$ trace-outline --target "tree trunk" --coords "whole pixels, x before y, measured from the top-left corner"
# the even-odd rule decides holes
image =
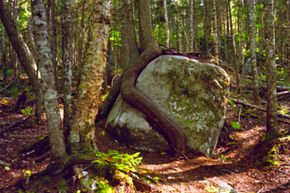
[[[198,17],[198,4],[196,0],[193,0],[193,36],[192,34],[193,38],[193,49],[194,51],[198,51],[199,50],[198,47],[198,43],[199,45],[197,36],[198,32],[198,20],[199,22]]]
[[[49,38],[51,53],[51,58],[53,66],[55,82],[57,83],[58,81],[57,56],[57,35],[56,16],[56,0],[48,0],[48,24]]]
[[[250,58],[250,63],[252,70],[252,84],[253,96],[253,100],[254,102],[259,104],[260,100],[258,88],[258,74],[256,58],[256,45],[255,41],[256,31],[254,16],[255,16],[255,8],[254,1],[252,0],[248,0],[248,11],[249,29],[249,40]]]
[[[204,0],[204,29],[205,46],[205,56],[209,56],[209,41],[211,30],[211,25],[210,21],[211,21],[210,17],[211,13],[210,8],[210,1],[208,0]]]
[[[75,102],[75,107],[71,125],[70,142],[72,153],[77,154],[83,152],[87,152],[92,149],[96,150],[95,133],[94,120],[101,102],[100,90],[102,85],[104,72],[106,63],[108,40],[109,36],[110,10],[111,6],[109,0],[93,0],[90,9],[91,16],[90,17],[89,23],[91,27],[88,33],[88,46],[84,55],[84,62],[80,79],[80,82],[77,89],[77,98]]]
[[[166,40],[166,47],[170,47],[170,31],[169,26],[168,13],[167,4],[167,0],[163,0],[164,15],[165,23]]]
[[[140,43],[141,53],[146,50],[147,47],[150,47],[154,45],[155,43],[153,38],[152,27],[151,13],[150,0],[138,0],[139,18],[139,29]]]
[[[243,22],[242,17],[243,19],[243,14],[242,10],[244,6],[243,4],[243,0],[238,0],[238,34],[237,39],[238,37],[237,48],[237,55],[236,70],[235,68],[237,78],[236,81],[237,87],[239,93],[240,79],[239,75],[241,67],[244,65],[244,59],[243,50],[244,46],[243,33]]]
[[[66,155],[63,134],[62,130],[60,129],[61,125],[60,115],[58,107],[57,94],[54,78],[52,62],[50,56],[50,50],[48,40],[48,36],[47,21],[44,4],[43,4],[42,0],[32,0],[33,29],[34,33],[35,41],[37,49],[37,61],[41,77],[41,81],[40,85],[43,92],[42,97],[43,95],[44,106],[47,119],[50,144],[51,152],[51,169],[53,169],[53,173],[58,173],[63,169]]]
[[[7,77],[7,72],[6,74],[7,68],[7,51],[5,41],[5,36],[3,31],[3,34],[0,34],[1,35],[0,40],[1,56],[1,66],[3,74],[3,80],[6,81]]]
[[[266,70],[267,72],[266,76],[267,88],[267,131],[268,137],[273,138],[278,137],[279,135],[279,131],[277,125],[277,96],[276,83],[277,79],[276,74],[275,49],[275,37],[274,14],[274,1],[272,0],[265,0],[264,2],[265,14],[265,18],[264,22],[265,26],[265,31],[266,51],[267,55],[266,60]]]
[[[24,41],[23,37],[22,37],[21,33],[18,32],[15,21],[12,20],[11,12],[8,6],[4,1],[5,0],[0,0],[0,18],[2,22],[8,37],[10,41],[25,72],[28,76],[33,88],[36,98],[36,116],[38,123],[41,119],[42,107],[42,103],[40,95],[41,95],[41,91],[39,87],[39,82],[37,72],[37,66],[34,58],[30,50]]]
[[[122,39],[122,43],[121,56],[122,54],[121,60],[122,68],[125,69],[132,66],[132,64],[134,64],[137,59],[139,55],[139,49],[137,43],[136,37],[136,33],[133,15],[133,4],[132,0],[123,0],[122,3],[123,25],[121,31]]]
[[[187,12],[186,16],[187,14],[186,21],[186,32],[187,32],[186,34],[188,38],[187,37],[188,41],[186,47],[186,52],[192,52],[193,50],[193,4],[192,6],[193,0],[187,0]]]
[[[70,129],[71,113],[71,104],[72,98],[71,94],[72,80],[72,48],[73,50],[72,43],[71,30],[72,30],[71,26],[72,22],[71,10],[72,0],[63,0],[62,3],[63,14],[62,17],[62,33],[63,31],[62,38],[62,50],[63,72],[63,81],[64,103],[64,116],[63,121],[64,129],[67,133]]]
[[[212,6],[213,22],[213,27],[214,39],[213,44],[214,44],[213,46],[215,62],[218,64],[219,64],[220,50],[220,42],[219,37],[218,20],[217,6],[216,0],[212,0]]]

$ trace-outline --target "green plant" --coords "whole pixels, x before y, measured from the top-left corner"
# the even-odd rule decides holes
[[[263,159],[264,161],[267,165],[278,166],[280,165],[280,163],[277,158],[278,151],[277,153],[278,146],[277,145],[273,145],[273,146],[267,153],[264,157]]]
[[[205,191],[207,191],[209,193],[215,193],[219,192],[219,189],[216,187],[212,185],[208,185],[205,187]]]
[[[88,176],[87,176],[81,180],[81,183],[83,187],[82,189],[84,192],[88,192],[86,191],[91,190],[98,193],[114,193],[114,188],[110,185],[106,179],[97,177],[93,178],[91,178]],[[79,192],[81,192],[80,190]]]
[[[242,129],[241,128],[241,126],[239,122],[237,121],[232,121],[231,123],[231,127],[236,130]]]
[[[68,188],[66,180],[62,178],[62,179],[59,180],[58,185],[58,192],[61,193],[66,193]]]
[[[23,109],[21,109],[21,113],[25,116],[29,116],[33,115],[33,111],[32,107],[29,106]]]
[[[96,159],[91,163],[94,163],[96,168],[99,169],[103,169],[107,170],[112,171],[118,170],[126,173],[131,172],[136,172],[137,170],[137,166],[141,163],[142,159],[143,158],[139,156],[140,152],[135,153],[133,154],[121,153],[115,150],[111,150],[107,153],[101,152],[96,152]]]

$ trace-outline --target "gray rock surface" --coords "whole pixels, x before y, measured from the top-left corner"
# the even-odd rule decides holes
[[[224,122],[225,105],[229,84],[229,76],[221,67],[211,64],[202,63],[186,57],[166,55],[167,56],[161,56],[151,62],[142,72],[138,78],[136,86],[139,90],[156,102],[163,111],[181,125],[186,136],[187,142],[187,148],[192,151],[198,151],[210,156],[217,143],[221,128]],[[109,132],[121,142],[141,150],[154,151],[163,151],[167,149],[168,145],[164,138],[154,131],[145,118],[143,114],[126,103],[119,97],[108,116],[106,124]]]

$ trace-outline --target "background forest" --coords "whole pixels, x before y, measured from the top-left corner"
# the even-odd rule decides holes
[[[43,192],[47,191],[74,192],[134,192],[138,191],[155,192],[222,192],[224,187],[231,192],[283,192],[289,190],[289,178],[290,72],[290,0],[115,0],[0,0],[0,132],[0,172],[1,176],[0,189],[7,192]],[[136,93],[131,82],[138,78],[138,73],[133,74],[139,66],[163,54],[173,54],[187,56],[203,62],[215,64],[222,67],[231,77],[226,118],[213,159],[193,154],[185,155],[185,145],[177,139],[178,126],[165,119],[156,106],[146,109],[148,102],[141,97],[129,98]],[[140,104],[144,114],[152,120],[159,119],[158,127],[172,127],[177,137],[166,139],[173,147],[176,160],[164,153],[135,153],[132,149],[113,144],[113,140],[107,135],[104,125],[104,121],[119,93],[127,100],[132,100],[132,106]],[[226,172],[229,176],[216,180],[216,171]],[[177,176],[169,172],[170,167],[181,171]],[[215,166],[214,170],[208,172],[207,166]],[[245,179],[244,186],[239,184],[240,179]],[[145,163],[139,168],[143,156]],[[169,162],[169,170],[163,164]],[[185,174],[186,169],[195,171]],[[58,176],[53,180],[49,175]],[[112,148],[119,151],[106,151]],[[10,176],[5,180],[5,175]]]

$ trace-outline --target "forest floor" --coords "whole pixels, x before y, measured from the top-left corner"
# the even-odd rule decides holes
[[[175,160],[166,154],[162,153],[150,153],[142,152],[143,161],[140,167],[148,171],[149,174],[158,178],[157,182],[149,185],[151,190],[147,192],[165,193],[170,192],[193,193],[222,192],[222,186],[230,186],[240,193],[264,193],[281,192],[290,193],[290,162],[289,153],[290,147],[289,136],[284,140],[276,142],[277,152],[274,152],[274,160],[277,165],[268,166],[264,164],[265,159],[264,155],[269,149],[269,145],[261,143],[265,136],[265,114],[261,112],[257,112],[253,109],[243,109],[240,111],[239,106],[233,106],[229,105],[227,113],[227,122],[236,121],[240,113],[240,129],[234,129],[224,128],[216,150],[216,156],[212,159],[198,155],[188,154],[188,159],[179,160]],[[49,162],[49,152],[44,155],[23,156],[18,152],[24,147],[38,140],[47,135],[46,124],[36,125],[33,116],[23,121],[25,117],[20,113],[15,113],[13,109],[16,101],[11,98],[1,98],[0,117],[0,160],[4,163],[0,164],[0,192],[3,193],[25,192],[20,190],[21,185],[19,181],[25,179],[28,184],[26,192],[32,192],[38,193],[47,192],[63,192],[63,186],[69,187],[67,192],[76,192],[72,184],[73,183],[72,176],[67,176],[65,181],[61,180],[64,176],[55,176],[51,178],[47,177],[41,181],[29,181],[30,172],[34,174],[45,170]],[[122,152],[132,153],[137,152],[130,148],[120,145],[109,136],[99,135],[103,131],[98,128],[97,133],[98,146],[100,150],[105,151],[112,149],[116,149]],[[280,123],[279,127],[284,130],[289,129],[289,125]],[[286,108],[290,108],[289,100],[282,103]],[[19,123],[13,126],[10,125],[19,121]],[[1,132],[3,128],[8,129],[4,132]],[[11,165],[5,167],[5,162]]]

